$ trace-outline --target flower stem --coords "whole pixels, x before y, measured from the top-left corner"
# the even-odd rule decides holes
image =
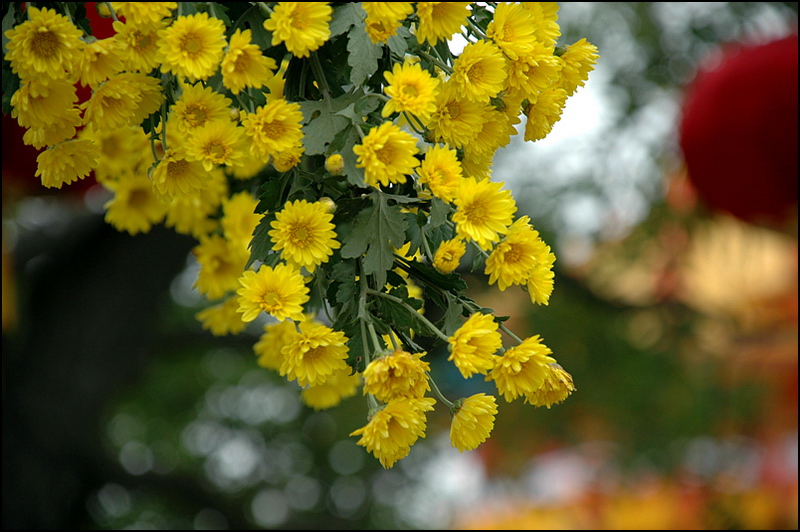
[[[431,386],[434,393],[442,403],[444,403],[452,412],[453,406],[454,408],[454,403],[448,400],[442,393],[432,377],[428,372],[427,376]]]
[[[406,303],[403,299],[372,289],[367,289],[367,294],[384,298],[400,305],[422,322],[441,339],[446,342],[449,342],[449,337],[445,335],[442,331],[431,322],[421,313]]]

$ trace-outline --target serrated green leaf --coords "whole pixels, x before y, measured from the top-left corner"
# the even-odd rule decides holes
[[[451,336],[460,328],[463,323],[463,314],[464,306],[459,303],[450,302],[447,306],[447,308],[442,319],[443,323],[442,330],[447,336]]]
[[[251,254],[245,268],[249,268],[255,261],[267,262],[268,257],[272,254],[272,248],[273,244],[268,233],[271,229],[271,223],[275,218],[274,213],[268,213],[262,217],[255,229],[251,240],[250,247]]]
[[[436,228],[447,222],[448,216],[452,211],[452,207],[437,197],[433,197],[431,201],[431,205],[430,228]]]
[[[357,216],[347,242],[341,249],[342,258],[357,258],[363,256],[363,262],[364,272],[369,275],[375,275],[376,286],[383,286],[386,282],[386,272],[392,267],[394,260],[394,249],[403,246],[407,223],[399,206],[395,205],[388,205],[385,195],[379,191],[375,191],[372,195],[373,203],[372,207],[365,209]]]
[[[351,68],[350,82],[357,86],[362,84],[376,72],[378,68],[378,60],[383,54],[383,50],[382,46],[373,43],[366,32],[364,21],[360,20],[356,25],[355,23],[348,33],[348,41],[347,45],[348,55],[347,61]]]
[[[332,17],[329,27],[332,38],[348,31],[350,27],[364,20],[366,13],[357,3],[347,2],[335,8]]]
[[[328,146],[342,130],[346,129],[356,120],[361,121],[361,117],[342,112],[363,98],[363,92],[359,90],[352,93],[348,93],[332,99],[300,102],[301,110],[304,116],[303,123],[304,142],[305,153],[309,155],[325,154],[328,150]]]
[[[401,25],[397,29],[396,33],[387,39],[387,45],[393,54],[403,57],[408,50],[408,39],[411,35],[407,27]]]

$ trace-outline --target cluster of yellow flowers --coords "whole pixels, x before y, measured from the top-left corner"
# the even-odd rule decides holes
[[[495,396],[480,393],[450,402],[435,383],[422,344],[449,349],[449,359],[466,379],[482,374],[508,402],[518,399],[548,408],[573,392],[573,382],[538,335],[521,340],[488,310],[465,295],[466,285],[457,271],[471,249],[473,270],[483,266],[489,282],[504,290],[519,285],[535,304],[547,305],[553,288],[555,257],[527,216],[518,216],[513,194],[491,176],[494,152],[508,144],[525,114],[524,140],[545,138],[560,116],[568,97],[584,84],[598,57],[596,48],[585,40],[559,47],[558,3],[378,2],[346,3],[309,2],[243,3],[100,2],[97,12],[113,19],[114,36],[96,40],[73,3],[54,3],[55,8],[9,6],[15,25],[5,33],[11,90],[10,113],[26,131],[24,141],[40,150],[37,173],[44,186],[57,188],[92,174],[108,192],[105,220],[119,230],[135,234],[161,223],[198,240],[193,252],[200,269],[194,286],[210,303],[197,317],[214,335],[240,334],[249,322],[269,315],[255,350],[260,364],[299,384],[304,402],[315,409],[332,407],[362,389],[369,403],[368,423],[351,434],[387,468],[406,456],[426,429],[426,415],[438,401],[450,408],[452,445],[462,451],[474,449],[489,437],[498,409]],[[439,321],[429,320],[422,305],[429,301],[443,311]],[[91,98],[79,103],[77,86],[91,88]],[[457,35],[465,44],[459,54],[450,46]],[[516,344],[505,348],[502,331]]]

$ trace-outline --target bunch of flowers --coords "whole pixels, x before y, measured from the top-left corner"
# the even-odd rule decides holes
[[[504,320],[466,295],[467,286],[458,270],[481,270],[502,292],[514,286],[527,291],[533,304],[547,305],[553,288],[554,254],[492,170],[492,156],[524,126],[524,140],[543,139],[559,119],[567,98],[583,85],[599,55],[587,40],[560,46],[557,3],[377,2],[349,3],[303,2],[251,3],[100,2],[96,7],[102,16],[113,17],[113,37],[95,39],[81,3],[56,3],[40,8],[11,3],[5,20],[14,22],[5,33],[4,107],[26,130],[24,141],[40,150],[37,174],[45,187],[58,187],[91,175],[109,192],[105,220],[119,230],[136,235],[160,223],[196,238],[197,290],[209,303],[196,317],[214,335],[239,334],[253,320],[267,318],[255,351],[258,363],[299,384],[303,401],[315,409],[330,408],[361,390],[370,405],[367,422],[351,434],[387,468],[406,456],[426,430],[426,416],[439,402],[451,411],[451,443],[461,451],[475,449],[490,436],[498,409],[497,397],[481,393],[451,401],[440,392],[425,355],[441,346],[465,380],[479,374],[496,385],[497,396],[550,408],[574,391],[573,381],[538,335],[521,340],[504,325]],[[79,102],[77,87],[91,88],[91,97]]]

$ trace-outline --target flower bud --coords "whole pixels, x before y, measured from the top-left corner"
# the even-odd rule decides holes
[[[99,16],[103,18],[111,18],[111,13],[108,2],[96,2],[96,10]]]
[[[341,154],[333,154],[328,157],[325,162],[325,168],[330,174],[334,176],[338,176],[342,175],[344,167],[344,160]]]

